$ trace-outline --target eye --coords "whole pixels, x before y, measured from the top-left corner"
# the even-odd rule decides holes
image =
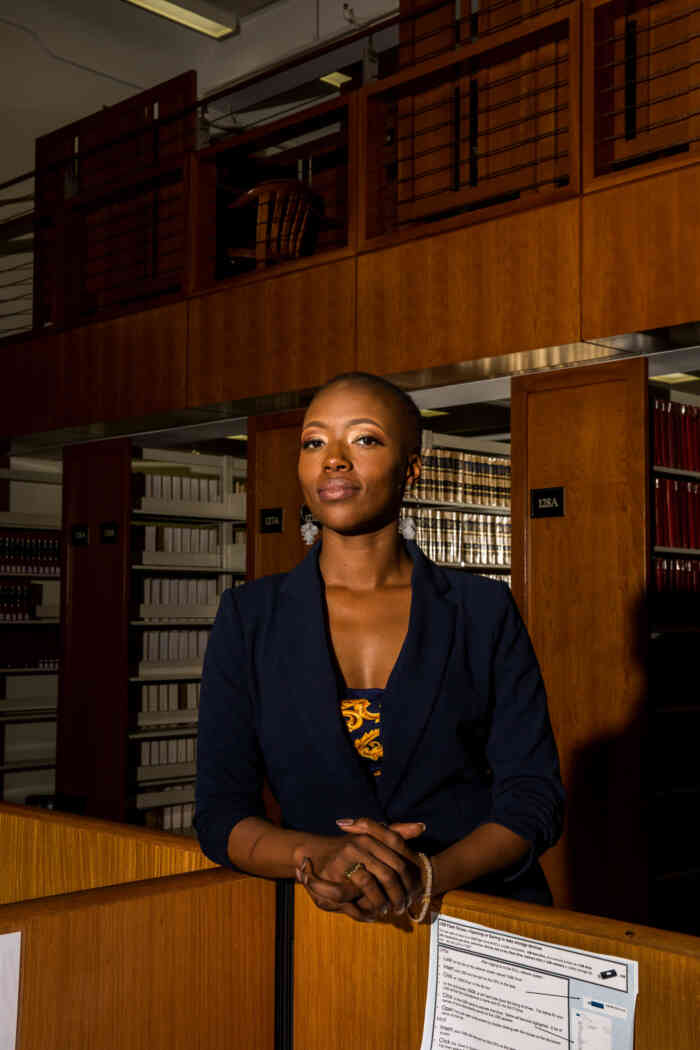
[[[309,438],[302,441],[302,449],[315,449],[319,448],[322,444],[322,440],[319,438]]]
[[[360,435],[355,439],[355,443],[359,442],[366,443],[366,448],[373,444],[380,445],[383,443],[374,435],[366,434],[364,435]]]

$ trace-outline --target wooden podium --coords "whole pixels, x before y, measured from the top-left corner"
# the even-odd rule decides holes
[[[19,1010],[16,1050],[321,1050],[420,1050],[426,996],[430,929],[403,921],[365,925],[317,910],[301,887],[294,887],[294,917],[280,909],[275,882],[212,868],[192,841],[157,832],[5,805],[0,806],[0,838],[2,842],[0,934],[19,931],[22,935]],[[576,913],[455,891],[444,898],[443,912],[487,927],[582,950],[639,961],[635,1050],[696,1050],[700,987],[700,939]],[[294,1020],[288,1027],[278,1021],[284,1012]],[[9,899],[22,892],[32,899]]]

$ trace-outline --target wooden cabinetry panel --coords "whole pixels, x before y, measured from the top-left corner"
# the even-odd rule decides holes
[[[0,385],[0,437],[9,437],[51,430],[56,426],[60,407],[57,396],[60,372],[59,341],[55,336],[42,336],[35,339],[0,344],[0,374],[2,378]]]
[[[61,336],[62,382],[58,392],[61,417],[57,423],[65,425],[134,417],[184,408],[186,396],[187,303],[180,302],[141,313],[125,315],[119,318],[71,330]]]
[[[700,259],[696,248],[700,230],[700,166],[685,168],[585,196],[582,203],[582,325],[584,338],[593,339],[700,320]]]
[[[322,383],[337,373],[352,369],[354,362],[355,307],[355,263],[353,258],[308,269],[277,278],[232,285],[219,292],[190,301],[188,405],[194,406],[311,387]]]
[[[567,828],[561,843],[543,859],[557,905],[625,919],[644,918],[647,868],[641,782],[641,738],[646,687],[645,610],[647,555],[647,413],[646,360],[633,360],[514,379],[512,389],[513,509],[513,572],[515,588],[542,668],[568,796]],[[529,490],[565,486],[565,516],[530,519]]]
[[[577,341],[579,337],[579,202],[574,200],[403,244],[358,258],[358,368],[384,374],[401,372]]]

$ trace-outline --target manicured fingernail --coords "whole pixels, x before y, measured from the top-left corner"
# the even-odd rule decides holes
[[[296,879],[299,883],[303,881],[303,876],[301,871],[298,867],[295,870]]]
[[[406,906],[405,902],[395,908],[395,913],[399,915],[403,914],[406,910]]]
[[[425,832],[426,830],[426,824],[422,822],[421,821],[419,825],[421,828],[422,832]]]
[[[340,818],[335,821],[340,826],[350,826],[354,824],[356,818]]]
[[[389,910],[389,906],[390,905],[386,904],[381,907],[381,914],[384,915],[388,914]]]

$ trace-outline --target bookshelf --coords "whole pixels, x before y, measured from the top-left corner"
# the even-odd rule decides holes
[[[30,796],[52,794],[54,785],[60,594],[60,527],[62,474],[60,462],[29,457],[5,456],[0,467],[0,797],[6,801],[24,803]]]
[[[700,885],[700,852],[692,832],[700,799],[700,778],[695,747],[700,731],[700,706],[697,696],[695,654],[700,623],[700,397],[652,386],[650,393],[652,432],[651,508],[654,526],[651,554],[651,591],[649,598],[650,653],[649,674],[650,717],[647,762],[649,769],[651,884],[651,922],[656,925],[700,934],[699,924],[688,930],[688,915],[698,915],[694,905]]]
[[[77,722],[79,741],[67,733],[59,735],[57,789],[65,806],[88,814],[139,823],[187,834],[192,826],[199,691],[203,656],[223,589],[245,581],[247,460],[227,454],[142,447],[127,439],[66,449],[66,478],[76,499],[63,522],[68,537],[79,527],[88,533],[87,548],[70,546],[70,582],[75,597],[69,634],[74,652],[86,653],[88,621],[94,614],[95,579],[110,593],[110,628],[100,632],[96,652],[73,664],[62,677],[60,726]],[[77,487],[85,472],[100,484],[99,511],[90,521],[91,505]],[[85,754],[109,755],[106,769],[94,769]]]
[[[416,490],[403,502],[404,516],[410,515],[416,523],[416,540],[427,556],[441,566],[461,569],[503,581],[510,586],[511,574],[510,457],[508,443],[480,438],[466,438],[424,430],[422,441],[422,471]]]

